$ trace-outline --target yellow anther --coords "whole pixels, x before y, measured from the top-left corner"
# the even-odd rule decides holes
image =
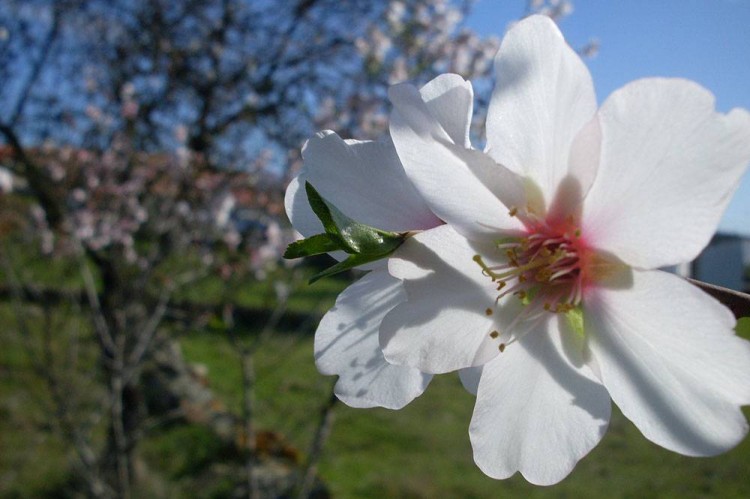
[[[508,216],[514,217],[517,215],[518,211],[519,210],[515,207],[511,207],[511,208],[508,213],[510,215]]]
[[[498,347],[500,352],[504,352],[506,345],[505,343],[500,343]]]
[[[486,308],[485,313],[485,315],[490,316],[493,314],[493,310],[490,308]]]
[[[548,282],[551,275],[551,272],[547,269],[542,269],[535,274],[535,280],[539,282]]]
[[[500,333],[496,330],[494,330],[490,333],[490,337],[494,339],[498,337]]]

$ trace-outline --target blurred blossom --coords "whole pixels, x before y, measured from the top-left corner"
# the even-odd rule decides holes
[[[582,57],[587,58],[592,58],[599,54],[598,53],[600,48],[600,42],[598,38],[593,38],[583,47],[579,51]]]
[[[530,13],[541,14],[549,17],[553,20],[558,23],[573,12],[574,8],[572,2],[568,0],[531,0],[528,5],[528,9]]]
[[[40,238],[40,249],[43,254],[47,255],[52,253],[54,249],[54,234],[50,229],[46,219],[46,214],[40,206],[36,205],[31,207],[30,212],[36,235]]]
[[[83,203],[88,197],[88,196],[85,190],[81,188],[76,188],[71,191],[71,198],[78,203]]]
[[[338,92],[321,95],[316,109],[315,124],[317,129],[329,129],[346,130],[346,135],[373,139],[385,133],[387,108],[384,104],[382,85],[378,81],[393,84],[416,78],[424,81],[441,72],[456,72],[467,78],[480,79],[488,76],[492,58],[497,49],[498,40],[493,38],[482,38],[470,31],[459,29],[464,13],[459,3],[443,0],[419,0],[412,2],[391,0],[384,9],[383,22],[370,27],[365,33],[355,38],[354,46],[363,63],[354,93],[345,98]],[[478,128],[475,133],[480,136],[483,132]],[[297,171],[298,163],[290,171]]]
[[[273,269],[278,265],[287,246],[295,240],[295,231],[290,228],[282,229],[280,225],[275,221],[270,221],[264,233],[264,241],[258,247],[251,250],[251,259],[250,264],[257,279],[265,279],[269,271]],[[295,264],[299,262],[291,262]]]
[[[403,1],[399,0],[390,2],[388,9],[386,17],[392,28],[398,30],[402,28],[401,24],[406,12],[406,8]]]
[[[135,92],[135,85],[131,82],[126,82],[122,87],[120,91],[120,96],[122,100],[130,100],[134,98]]]
[[[175,126],[173,130],[173,136],[180,144],[185,143],[188,137],[188,128],[184,124],[180,124]]]
[[[285,282],[280,280],[276,280],[273,285],[276,296],[278,301],[282,302],[286,301],[291,291],[290,286]]]
[[[241,236],[236,230],[230,230],[225,232],[222,239],[225,244],[231,249],[236,250],[240,244],[242,240]]]
[[[220,199],[219,204],[214,217],[215,222],[217,227],[222,228],[226,227],[229,221],[231,213],[237,203],[234,197],[231,193],[227,193],[224,197]]]
[[[121,110],[121,114],[123,118],[130,119],[135,118],[137,115],[139,107],[137,103],[133,101],[127,101],[122,104]]]
[[[0,193],[10,193],[13,189],[13,175],[10,170],[0,165]]]
[[[405,81],[409,79],[409,75],[407,63],[406,58],[400,57],[393,62],[393,66],[391,72],[389,76],[388,83],[391,84],[399,83]]]

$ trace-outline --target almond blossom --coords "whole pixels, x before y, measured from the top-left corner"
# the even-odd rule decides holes
[[[415,88],[406,84],[392,87],[389,94],[394,107],[390,128],[392,140],[409,179],[443,225],[408,239],[388,261],[389,274],[403,281],[405,298],[387,313],[380,328],[380,343],[387,361],[431,374],[463,369],[464,384],[477,395],[469,432],[477,465],[490,477],[505,478],[519,471],[533,484],[553,484],[563,479],[606,433],[612,400],[648,439],[672,451],[691,456],[716,455],[738,444],[749,428],[739,406],[750,403],[750,344],[734,335],[735,318],[725,306],[687,282],[658,268],[693,260],[708,242],[750,159],[750,112],[736,109],[726,114],[716,113],[712,94],[687,80],[650,78],[636,81],[614,92],[598,110],[590,73],[550,19],[533,15],[514,26],[505,36],[495,62],[497,80],[487,116],[487,145],[484,151],[472,149],[444,124],[454,100],[428,107]],[[454,74],[442,78],[452,82],[454,99],[472,101],[472,85]]]
[[[422,231],[441,225],[442,221],[434,215],[407,178],[390,139],[377,142],[346,140],[329,131],[321,133],[309,140],[303,149],[304,168],[288,187],[285,201],[287,213],[295,228],[304,236],[308,237],[321,232],[323,226],[310,208],[304,186],[308,181],[330,202],[347,215],[364,224],[393,232]],[[412,367],[392,365],[385,360],[379,343],[378,332],[382,318],[405,298],[402,283],[388,274],[386,259],[362,266],[370,272],[341,293],[332,309],[323,317],[315,335],[315,358],[318,369],[324,374],[340,375],[334,390],[339,399],[353,407],[374,407],[401,408],[423,392],[432,376]],[[433,80],[417,91],[417,99],[436,116],[441,126],[455,143],[468,146],[472,99],[463,90],[463,80],[448,74]],[[342,253],[333,252],[334,258],[343,259]]]

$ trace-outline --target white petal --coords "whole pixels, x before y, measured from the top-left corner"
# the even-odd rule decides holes
[[[503,307],[494,307],[495,287],[491,280],[483,275],[480,267],[472,259],[478,252],[447,224],[421,233],[407,240],[389,260],[389,270],[394,277],[403,279],[408,298],[391,311],[383,321],[380,331],[380,340],[386,359],[395,364],[412,366],[424,372],[439,373],[480,365],[498,354],[498,343],[488,335],[495,329],[499,329],[504,318]],[[490,317],[484,312],[491,307],[495,312]],[[519,300],[511,300],[508,307],[514,307]]]
[[[333,132],[322,132],[309,140],[303,149],[304,167],[299,175],[290,185],[287,191],[285,201],[287,213],[295,228],[306,237],[323,231],[322,226],[309,206],[304,188],[304,181],[310,182],[321,195],[350,217],[358,221],[384,230],[399,231],[426,229],[442,223],[432,213],[408,180],[390,140],[375,142],[344,141]]]
[[[567,44],[555,23],[545,16],[531,16],[518,23],[505,35],[495,62],[497,80],[488,111],[487,128],[488,153],[498,162],[513,171],[529,178],[541,189],[548,207],[564,177],[581,173],[571,169],[568,162],[574,137],[596,113],[596,98],[590,74],[578,55]],[[584,182],[591,181],[588,172],[579,179],[583,193],[589,188]]]
[[[483,369],[483,366],[478,366],[476,367],[470,367],[459,370],[459,377],[463,387],[470,393],[476,396]]]
[[[430,107],[425,104],[421,95],[412,85],[400,84],[390,88],[389,95],[394,107],[390,122],[391,136],[409,178],[436,215],[455,226],[457,230],[468,237],[475,238],[500,230],[515,230],[521,227],[518,220],[508,216],[509,206],[517,201],[519,194],[523,199],[523,186],[512,179],[514,175],[482,153],[456,144]]]
[[[470,140],[469,136],[473,107],[473,89],[470,82],[455,74],[442,74],[433,79],[420,89],[420,94],[427,107],[454,143],[466,147],[470,147]]]
[[[676,79],[646,79],[634,82],[615,92],[603,105],[599,113],[603,139],[601,165],[584,205],[584,235],[595,246],[613,253],[628,264],[642,268],[655,268],[689,261],[696,257],[712,236],[726,206],[750,160],[750,113],[737,109],[726,115],[715,112],[713,95],[695,83]]]
[[[477,394],[477,400],[470,428],[470,435],[476,463],[488,476],[500,479],[509,477],[519,470],[530,483],[545,485],[557,483],[568,475],[579,460],[589,452],[601,439],[607,428],[611,406],[608,394],[586,368],[576,369],[566,358],[555,321],[548,321],[550,328],[530,332],[516,343],[509,345],[503,353],[484,366]]]
[[[292,179],[285,192],[285,207],[287,215],[295,229],[300,232],[303,236],[310,236],[322,232],[322,226],[310,207],[304,189],[304,179],[298,176]]]
[[[401,282],[389,275],[386,270],[382,269],[370,273],[349,287],[339,295],[335,305],[323,318],[315,334],[315,354],[316,364],[321,374],[340,375],[334,389],[338,398],[351,407],[364,408],[372,407],[401,408],[423,393],[432,377],[412,368],[388,364],[383,356],[378,339],[378,328],[385,314],[405,298]]]
[[[581,220],[583,201],[595,179],[599,164],[601,140],[601,129],[598,118],[595,116],[589,123],[582,128],[576,136],[571,146],[569,161],[569,174],[561,180],[549,206],[546,219],[550,223],[554,224],[556,220],[562,222],[572,215],[575,220]]]
[[[634,271],[630,275],[622,276],[619,288],[599,289],[586,296],[584,309],[585,327],[591,353],[596,360],[602,381],[616,404],[647,438],[666,448],[686,455],[699,456],[715,455],[736,445],[747,432],[747,424],[739,406],[750,403],[750,343],[733,335],[734,319],[730,311],[710,296],[676,276],[659,271]]]

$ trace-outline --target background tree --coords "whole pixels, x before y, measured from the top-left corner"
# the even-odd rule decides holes
[[[14,305],[17,334],[33,337],[31,317],[40,306],[47,321],[42,346],[28,345],[39,375],[47,381],[57,429],[76,448],[76,469],[86,494],[98,497],[130,497],[135,478],[138,443],[153,425],[154,408],[146,384],[166,361],[174,371],[185,371],[179,357],[169,356],[174,329],[165,322],[170,317],[193,323],[206,315],[205,307],[184,307],[183,288],[208,275],[224,279],[226,291],[208,311],[231,333],[236,303],[231,289],[268,275],[266,264],[276,261],[285,241],[280,232],[284,179],[300,165],[299,151],[305,139],[320,128],[334,128],[344,136],[377,138],[386,132],[387,85],[408,79],[423,83],[438,73],[452,71],[477,80],[486,77],[498,40],[483,40],[460,25],[470,3],[444,0],[388,1],[280,0],[113,0],[10,0],[0,5],[0,133],[6,143],[1,160],[15,175],[15,193],[2,195],[4,284]],[[244,445],[247,455],[246,493],[259,495],[252,420],[253,351],[238,340],[245,374]],[[69,351],[82,334],[93,334],[97,371],[93,382],[79,363],[60,371],[50,367],[62,363],[54,346],[68,329]],[[27,268],[35,257],[63,270],[72,285],[63,292],[57,283],[43,283]],[[284,311],[284,279],[277,281],[275,309],[259,336],[269,333]],[[81,309],[72,316],[49,305],[52,298]],[[85,317],[88,327],[77,329],[68,322]],[[19,252],[19,245],[31,244],[37,249]],[[99,443],[96,428],[102,428],[106,437]]]

